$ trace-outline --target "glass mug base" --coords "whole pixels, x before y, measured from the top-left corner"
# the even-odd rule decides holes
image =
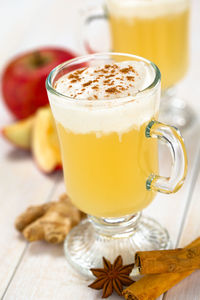
[[[186,102],[182,99],[176,96],[176,91],[174,87],[173,87],[163,91],[161,99],[160,110],[160,121],[176,127],[180,129],[182,132],[192,128],[196,120],[196,116],[195,113],[190,106],[186,104]]]
[[[79,273],[91,279],[93,276],[90,270],[92,268],[102,268],[102,258],[103,256],[113,262],[115,258],[120,254],[123,258],[123,264],[129,264],[134,262],[134,258],[135,252],[139,251],[165,249],[171,248],[171,244],[167,230],[154,220],[151,218],[141,216],[141,213],[138,214],[121,218],[102,219],[93,217],[89,217],[81,222],[78,226],[71,230],[66,239],[64,245],[64,250],[67,260],[73,268],[74,267]]]

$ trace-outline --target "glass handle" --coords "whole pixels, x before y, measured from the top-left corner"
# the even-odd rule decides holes
[[[108,16],[105,9],[104,11],[102,7],[100,8],[96,8],[90,9],[86,16],[85,15],[85,20],[83,26],[83,44],[85,49],[87,53],[92,54],[97,52],[90,46],[91,44],[89,40],[88,31],[89,26],[94,22],[104,19],[106,21],[108,21]]]
[[[156,138],[159,140],[165,141],[163,142],[168,145],[171,152],[172,156],[173,163],[170,177],[165,177],[154,174],[150,175],[146,182],[146,186],[147,190],[152,190],[167,194],[174,193],[179,190],[183,183],[185,179],[187,172],[187,158],[186,151],[183,139],[178,129],[172,126],[166,125],[162,123],[153,120],[147,125],[145,134],[147,138]]]

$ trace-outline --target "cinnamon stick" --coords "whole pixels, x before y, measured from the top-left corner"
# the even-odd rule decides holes
[[[140,274],[144,275],[147,274],[157,274],[173,272],[174,273],[179,273],[196,269],[200,269],[200,245],[198,246],[189,248],[177,249],[173,250],[143,251],[137,252],[135,256],[135,265],[139,268]]]
[[[157,274],[147,275],[143,277],[143,278],[132,284],[122,292],[123,295],[126,300],[154,300],[171,288],[179,282],[191,274],[194,270],[184,272],[180,273],[169,273]],[[187,246],[185,249],[187,249],[195,247],[200,247],[200,238],[197,238],[197,239]]]

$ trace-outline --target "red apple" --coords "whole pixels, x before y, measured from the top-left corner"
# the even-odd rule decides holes
[[[45,105],[48,103],[48,99],[45,87],[45,81],[47,76],[52,69],[61,63],[75,57],[73,53],[68,50],[50,47],[48,47],[25,53],[13,59],[7,66],[3,71],[2,80],[2,92],[4,101],[8,108],[13,114],[17,119],[21,119],[26,118],[34,113],[37,109],[37,108]]]

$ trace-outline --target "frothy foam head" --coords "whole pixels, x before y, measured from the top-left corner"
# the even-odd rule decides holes
[[[120,97],[126,97],[137,94],[139,91],[143,90],[151,84],[153,75],[152,71],[145,63],[141,62],[130,62],[126,61],[126,62],[117,63],[113,64],[107,64],[103,66],[90,67],[77,70],[67,74],[62,77],[56,82],[55,87],[57,91],[67,96],[75,99],[94,100],[104,100],[115,99]]]
[[[189,0],[106,0],[107,7],[110,14],[116,17],[120,17],[131,18],[135,17],[142,18],[153,18],[180,13],[184,11],[189,8]]]
[[[160,96],[160,85],[159,83],[149,91],[147,87],[153,83],[155,78],[155,71],[152,65],[141,61],[125,61],[123,62],[100,66],[92,66],[76,70],[62,76],[55,82],[54,87],[61,95],[56,95],[53,93],[48,92],[51,107],[56,121],[62,125],[66,129],[78,134],[84,134],[93,132],[99,137],[103,134],[108,134],[116,131],[120,136],[132,128],[138,128],[158,115],[159,102]]]

